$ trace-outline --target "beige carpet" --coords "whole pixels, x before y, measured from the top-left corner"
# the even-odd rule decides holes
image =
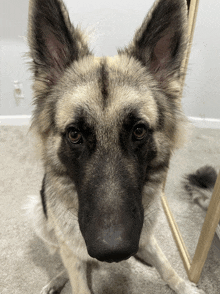
[[[56,274],[63,268],[58,256],[50,256],[45,246],[32,231],[22,208],[25,204],[27,195],[39,193],[43,174],[40,163],[33,159],[33,147],[31,136],[27,137],[27,127],[2,127],[0,129],[0,239],[0,294],[39,294],[43,286]],[[195,129],[192,134],[191,139],[184,148],[175,153],[171,163],[166,192],[172,210],[175,216],[191,256],[193,256],[204,217],[203,211],[189,200],[180,189],[182,175],[193,171],[205,164],[211,164],[220,169],[220,130],[200,129]],[[111,294],[168,294],[173,292],[160,278],[155,269],[147,267],[135,259],[131,257],[129,260],[116,264],[103,264],[102,268],[90,268],[89,277],[94,294]],[[182,277],[186,277],[184,269],[170,232],[164,213],[161,211],[156,229],[156,233],[159,243],[173,266]],[[207,294],[220,294],[220,259],[213,246],[210,251],[198,286],[205,290]],[[68,283],[61,294],[71,293],[70,287]]]

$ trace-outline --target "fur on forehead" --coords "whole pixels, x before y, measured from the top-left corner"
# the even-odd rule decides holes
[[[61,83],[64,83],[63,88],[65,92],[59,91],[62,95],[58,99],[56,106],[56,123],[59,130],[64,131],[67,125],[74,122],[75,117],[78,113],[78,110],[83,109],[88,115],[87,119],[91,118],[94,123],[105,126],[120,122],[126,114],[138,108],[138,115],[149,124],[152,128],[156,126],[158,118],[156,102],[152,94],[151,88],[156,86],[150,74],[148,75],[146,71],[133,57],[121,56],[98,58],[92,56],[78,62],[73,66],[74,74],[70,68]],[[100,68],[104,65],[107,76],[107,97],[105,103],[103,102],[103,94],[100,83]],[[74,76],[77,71],[77,77]],[[103,103],[106,105],[103,108]],[[73,79],[76,78],[77,82]]]

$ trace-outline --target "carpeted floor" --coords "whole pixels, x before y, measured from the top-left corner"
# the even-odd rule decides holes
[[[11,127],[1,126],[0,131],[0,236],[0,294],[39,294],[43,286],[56,274],[62,269],[58,255],[50,256],[46,248],[31,229],[23,209],[25,205],[27,195],[38,193],[41,185],[43,173],[40,163],[33,159],[33,142],[31,135],[27,136],[28,127]],[[220,130],[202,129],[194,129],[190,139],[183,149],[177,151],[172,160],[169,173],[166,191],[169,202],[191,256],[193,256],[204,218],[204,212],[189,200],[181,190],[181,179],[184,174],[195,170],[205,164],[211,164],[220,169]],[[131,257],[129,260],[116,264],[103,264],[103,268],[90,268],[89,276],[94,294],[100,294],[168,294],[173,292],[160,278],[155,269],[147,267],[135,259]],[[187,277],[163,212],[161,211],[156,229],[156,235],[160,245],[173,266],[182,277]],[[199,282],[199,287],[205,290],[207,294],[218,294],[220,290],[220,258],[212,246]],[[61,294],[71,293],[70,287],[68,283]]]

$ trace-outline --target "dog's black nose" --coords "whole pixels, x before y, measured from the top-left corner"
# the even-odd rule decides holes
[[[99,261],[114,262],[119,262],[127,259],[136,253],[137,253],[138,249],[138,242],[134,242],[134,241],[131,237],[131,239],[126,238],[124,233],[123,230],[115,230],[112,228],[108,228],[110,229],[103,230],[103,231],[99,237],[98,237],[88,244],[87,245],[88,252],[90,256],[99,260]]]

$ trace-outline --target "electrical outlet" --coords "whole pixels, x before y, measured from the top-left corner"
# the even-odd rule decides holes
[[[18,81],[14,81],[14,96],[16,103],[17,106],[19,106],[21,102],[22,99],[24,99],[23,89],[23,85],[22,83]]]

